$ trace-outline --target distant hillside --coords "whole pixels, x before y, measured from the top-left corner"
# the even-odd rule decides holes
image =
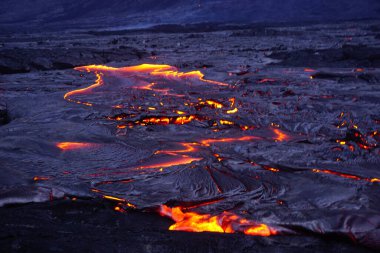
[[[0,3],[0,29],[53,29],[93,27],[125,26],[159,24],[168,23],[217,22],[242,22],[246,23],[257,22],[288,22],[311,21],[330,21],[375,18],[380,17],[380,0],[374,0],[259,0],[195,0],[191,1],[179,0],[111,0],[105,1],[99,0],[3,0]]]

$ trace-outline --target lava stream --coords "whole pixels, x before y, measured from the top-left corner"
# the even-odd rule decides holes
[[[55,145],[62,150],[66,151],[67,150],[75,150],[79,149],[88,148],[93,146],[96,144],[91,143],[73,142],[60,142]]]
[[[115,68],[102,65],[87,65],[89,66],[76,67],[75,70],[81,71],[94,72],[97,78],[94,84],[87,87],[71,91],[66,93],[64,97],[67,101],[85,105],[92,106],[93,104],[89,102],[84,102],[70,98],[74,95],[86,94],[92,90],[104,84],[103,76],[105,72],[110,71],[108,72],[116,73],[122,75],[132,75],[137,73],[141,73],[159,77],[167,79],[179,79],[184,80],[188,79],[193,78],[205,83],[221,86],[228,86],[228,84],[221,82],[210,80],[204,79],[204,74],[199,71],[183,72],[179,72],[177,68],[169,65],[141,64],[141,65],[119,68]],[[163,93],[167,95],[178,95],[176,94],[170,94],[168,89],[155,89],[151,88],[156,84],[151,84],[139,87],[131,87],[134,88],[152,90],[158,91]]]
[[[252,220],[248,220],[230,212],[224,212],[218,215],[205,214],[201,214],[194,212],[183,212],[181,207],[177,207],[171,208],[165,205],[162,205],[159,211],[161,215],[171,218],[176,223],[169,227],[169,230],[185,231],[192,232],[207,232],[230,233],[240,232],[248,235],[259,236],[269,236],[278,234],[276,230],[262,223],[258,223]]]

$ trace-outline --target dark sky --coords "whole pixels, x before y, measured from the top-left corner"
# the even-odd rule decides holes
[[[289,22],[346,20],[375,18],[380,17],[380,0],[255,0],[159,0],[106,0],[0,0],[0,28],[13,27],[29,28],[34,27],[71,27],[106,26],[121,26],[166,23],[218,22],[241,22],[245,23],[260,22]]]

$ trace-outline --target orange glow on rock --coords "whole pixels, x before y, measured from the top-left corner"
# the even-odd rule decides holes
[[[74,95],[83,94],[85,94],[95,88],[100,86],[104,83],[102,78],[102,74],[96,72],[96,79],[95,83],[85,88],[75,90],[68,92],[64,95],[64,99],[68,100],[67,101],[85,105],[90,106],[94,105],[91,103],[86,102],[82,102],[78,100],[71,99],[70,97]],[[82,69],[80,68],[74,68],[80,70]]]
[[[224,212],[218,215],[205,214],[201,214],[194,212],[183,212],[182,207],[177,207],[171,208],[163,204],[160,208],[160,214],[170,218],[176,223],[169,227],[169,230],[185,231],[190,232],[206,232],[229,233],[239,232],[255,236],[268,236],[277,234],[277,232],[273,229],[264,224],[258,223],[254,221],[248,220],[232,213],[228,212]]]
[[[143,165],[137,168],[138,169],[143,169],[162,168],[166,168],[174,166],[184,165],[189,164],[195,161],[199,161],[203,159],[204,158],[190,157],[185,155],[181,155],[183,156],[176,157],[164,162],[154,163],[146,165]]]
[[[380,179],[376,178],[366,178],[355,175],[344,173],[342,173],[330,170],[324,169],[323,170],[317,169],[316,169],[311,170],[315,173],[321,173],[333,175],[338,176],[344,178],[355,180],[361,180],[373,183],[376,182],[380,182]]]
[[[122,202],[125,202],[125,200],[120,198],[114,197],[112,196],[104,195],[103,198],[110,200]]]
[[[176,68],[169,65],[160,65],[142,64],[144,65],[140,65],[140,66],[144,66],[151,69],[155,69],[151,71],[150,74],[153,75],[164,77],[168,77],[187,78],[195,78],[208,83],[217,85],[222,86],[228,86],[228,84],[211,80],[204,79],[204,75],[203,73],[199,71],[183,72],[179,72]]]
[[[60,142],[55,145],[62,150],[74,150],[79,149],[88,148],[92,146],[94,146],[94,144],[92,143],[73,142],[72,142]]]
[[[257,140],[261,139],[260,137],[252,136],[242,136],[244,137],[230,138],[212,139],[210,139],[202,140],[201,143],[202,144],[206,146],[210,146],[210,144],[215,143],[231,142],[240,141],[246,141]]]
[[[224,120],[220,120],[220,122],[219,120],[220,124],[225,125],[233,125],[234,123],[230,121]]]
[[[157,154],[162,154],[177,155],[179,153],[189,153],[197,151],[197,150],[194,146],[198,145],[196,144],[198,143],[180,143],[180,145],[184,147],[184,149],[174,150],[161,150],[154,153]]]
[[[159,78],[170,79],[181,79],[186,81],[186,79],[193,79],[198,80],[204,83],[209,84],[220,86],[228,86],[228,84],[221,82],[205,79],[203,73],[199,71],[181,72],[175,67],[169,65],[159,64],[141,64],[141,65],[119,68],[115,68],[102,65],[91,65],[74,68],[79,71],[94,72],[96,76],[95,83],[87,87],[71,91],[66,93],[64,97],[67,101],[85,105],[89,106],[93,106],[93,104],[89,102],[80,101],[72,98],[72,96],[77,95],[81,95],[86,94],[93,90],[93,89],[103,85],[104,83],[103,77],[104,73],[109,72],[117,74],[126,75],[132,75],[138,73],[142,73],[146,75],[155,76]],[[157,83],[153,82],[148,84],[135,86],[133,88],[137,89],[150,90],[162,93],[165,95],[183,97],[184,95],[170,93],[170,89],[159,89],[154,87]],[[217,107],[215,108],[221,108],[221,104],[216,102],[216,103],[212,105]]]
[[[227,114],[234,114],[238,112],[238,108],[233,108],[235,109],[229,110],[228,109]]]
[[[233,107],[235,104],[236,99],[234,98],[230,98],[229,100],[230,104],[231,102],[230,107]]]
[[[262,79],[258,82],[261,83],[274,82],[277,80],[270,78],[265,78],[263,79]]]
[[[223,86],[228,86],[228,84],[221,82],[210,80],[204,79],[204,74],[199,71],[183,72],[179,72],[177,68],[169,65],[149,64],[141,64],[141,65],[119,68],[115,68],[102,65],[91,65],[79,67],[76,67],[75,70],[82,71],[91,72],[91,71],[95,73],[96,77],[95,83],[87,87],[71,91],[66,93],[64,97],[67,101],[85,105],[89,106],[93,106],[93,104],[89,102],[84,102],[70,98],[75,95],[86,94],[96,88],[104,84],[103,76],[104,72],[111,72],[123,74],[144,73],[154,76],[169,79],[173,78],[184,79],[196,79],[202,82],[214,85]],[[163,93],[166,95],[183,96],[176,94],[171,94],[168,89],[156,89],[152,87],[157,83],[151,83],[144,86],[138,86],[133,88],[151,90]]]
[[[212,106],[214,108],[219,108],[217,109],[223,108],[223,104],[220,103],[216,101],[212,100],[207,100],[204,102],[208,105]]]
[[[271,167],[267,167],[265,166],[264,168],[269,171],[275,172],[279,172],[280,170],[276,168]]]
[[[33,179],[33,181],[45,181],[50,179],[50,177],[42,176],[35,176]]]
[[[291,137],[279,129],[273,129],[273,132],[277,135],[274,138],[275,140],[280,141],[288,141],[292,138]]]
[[[131,208],[136,208],[136,206],[128,202],[124,199],[112,196],[107,195],[103,195],[103,198],[108,200],[115,201],[119,202],[119,205],[123,205]],[[120,206],[119,208],[115,208],[116,211],[121,211],[121,210]],[[96,192],[98,191],[93,191]],[[119,210],[116,210],[117,209]]]
[[[185,124],[189,123],[195,119],[197,118],[193,115],[189,115],[191,116],[182,116],[175,119],[174,124]]]
[[[126,128],[127,125],[141,125],[143,126],[148,125],[167,125],[171,124],[182,125],[187,124],[195,120],[201,120],[195,115],[185,115],[183,116],[167,117],[163,116],[151,117],[144,118],[144,119],[131,122],[129,122],[125,125],[118,125],[118,128]],[[108,119],[113,120],[120,121],[124,120],[124,117],[118,116],[116,117],[108,117]]]

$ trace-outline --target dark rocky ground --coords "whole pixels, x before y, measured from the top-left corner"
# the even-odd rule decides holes
[[[45,124],[44,113],[54,113],[49,109],[33,114],[33,110],[52,104],[66,109],[65,101],[61,101],[64,93],[89,83],[94,77],[78,78],[80,74],[71,67],[89,64],[106,64],[116,66],[136,65],[147,62],[171,64],[185,70],[199,69],[206,73],[208,78],[238,84],[249,92],[257,94],[258,104],[264,115],[257,119],[257,125],[278,122],[289,130],[319,135],[333,130],[319,127],[322,120],[334,123],[323,111],[324,103],[319,96],[335,96],[338,101],[335,108],[332,104],[327,111],[335,115],[343,107],[353,111],[352,117],[361,123],[362,131],[372,130],[380,120],[379,106],[380,102],[379,80],[380,50],[380,22],[373,21],[302,26],[223,28],[201,27],[181,31],[178,26],[146,31],[75,31],[63,33],[1,35],[0,40],[0,118],[1,156],[1,203],[11,203],[16,197],[18,204],[6,205],[0,208],[0,252],[9,252],[199,252],[373,252],[377,250],[359,245],[344,237],[315,235],[308,232],[296,236],[252,237],[239,234],[187,233],[166,231],[171,221],[160,217],[154,212],[129,211],[125,213],[114,212],[112,203],[102,201],[89,194],[90,199],[48,201],[49,195],[38,197],[32,193],[14,197],[13,193],[22,188],[34,187],[33,177],[44,171],[37,169],[45,163],[18,152],[24,148],[7,146],[10,138],[22,138],[24,119],[32,115],[35,125],[41,124],[43,129],[32,132],[37,135],[49,129]],[[292,124],[287,118],[279,119],[278,115],[289,109],[275,106],[277,101],[290,98],[302,93],[316,99],[314,103],[305,103],[320,113],[302,124]],[[343,165],[364,164],[370,168],[369,173],[378,173],[378,148],[370,153],[358,150],[354,153],[337,157],[348,160]],[[300,155],[296,152],[292,153],[285,147],[274,147],[270,154],[259,154],[273,164],[279,164],[298,159]],[[374,202],[378,185],[371,185],[369,190],[364,186],[357,186],[359,192],[374,191],[369,194],[369,206],[374,210],[379,210],[379,204]],[[329,161],[336,158],[335,153],[321,154],[306,145],[303,149],[319,155],[318,159]],[[24,149],[29,153],[45,149],[42,144]],[[311,142],[331,142],[327,135],[322,138],[311,138]],[[263,78],[275,78],[277,82],[259,83]],[[365,102],[357,106],[350,103],[358,98]],[[316,68],[314,73],[305,72],[303,68]],[[344,138],[349,130],[345,129],[338,133]],[[48,102],[33,102],[42,97]],[[68,194],[71,198],[76,195],[74,189]],[[308,117],[307,109],[301,118]],[[313,88],[303,86],[311,83]],[[8,152],[15,152],[12,158]],[[363,109],[366,116],[360,115]]]
[[[341,238],[321,238],[309,236],[291,236],[263,238],[232,234],[170,232],[165,230],[172,222],[164,218],[157,218],[156,214],[136,212],[119,213],[112,210],[114,205],[106,202],[95,200],[79,200],[75,201],[65,200],[45,203],[3,207],[0,211],[0,219],[2,226],[0,233],[0,247],[3,252],[133,252],[270,252],[283,252],[287,253],[296,252],[333,252],[337,253],[372,252],[370,249],[366,249],[353,244]]]

